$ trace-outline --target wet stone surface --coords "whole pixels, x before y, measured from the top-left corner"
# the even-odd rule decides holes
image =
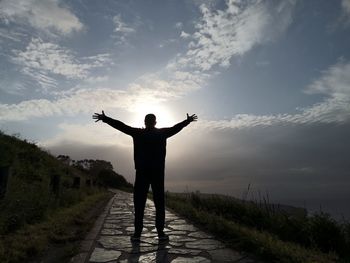
[[[113,260],[117,260],[121,254],[121,252],[119,251],[113,251],[107,250],[100,248],[95,248],[90,258],[90,262],[108,262]]]
[[[133,223],[134,218],[132,194],[120,191],[116,191],[113,202],[105,219],[100,232],[88,257],[86,262],[149,262],[172,263],[196,262],[200,263],[215,262],[249,262],[257,262],[231,249],[225,248],[224,244],[219,241],[214,239],[211,235],[199,230],[184,219],[166,210],[166,222],[165,231],[169,236],[169,242],[159,242],[155,228],[155,209],[152,201],[147,200],[144,219],[144,227],[140,243],[133,243],[129,240],[134,230]]]

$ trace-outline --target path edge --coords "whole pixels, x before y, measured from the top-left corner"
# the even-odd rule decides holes
[[[97,237],[100,232],[105,219],[112,205],[114,199],[116,195],[115,192],[111,191],[109,191],[115,194],[110,198],[110,199],[105,207],[103,211],[96,220],[93,227],[91,228],[89,232],[84,239],[80,244],[79,253],[73,257],[71,258],[70,262],[73,263],[83,263],[88,262],[93,249],[94,249],[96,240]]]

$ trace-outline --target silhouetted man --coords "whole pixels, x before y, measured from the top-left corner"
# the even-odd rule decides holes
[[[136,173],[134,188],[134,202],[135,220],[134,222],[135,230],[134,234],[131,238],[132,241],[139,241],[143,227],[143,219],[146,200],[150,184],[152,188],[154,202],[156,210],[156,226],[159,240],[168,240],[168,236],[164,234],[165,212],[164,187],[164,174],[166,150],[166,140],[180,131],[190,123],[197,120],[197,116],[194,114],[190,116],[187,113],[187,119],[169,128],[155,128],[156,122],[156,116],[153,114],[146,114],[144,122],[146,128],[137,128],[131,127],[118,120],[107,117],[102,110],[102,114],[94,113],[93,118],[97,121],[101,120],[120,131],[133,137],[134,147],[134,158]]]

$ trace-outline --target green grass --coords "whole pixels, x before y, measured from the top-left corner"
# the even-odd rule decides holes
[[[27,224],[34,224],[40,222],[46,218],[48,214],[60,209],[69,207],[83,200],[88,196],[97,193],[101,187],[121,187],[130,188],[133,186],[127,182],[124,177],[118,174],[113,171],[113,166],[108,162],[100,160],[82,160],[95,164],[100,164],[101,167],[95,167],[94,171],[83,169],[79,166],[73,166],[68,163],[60,161],[49,153],[39,148],[35,143],[31,143],[21,139],[17,136],[10,136],[5,134],[0,131],[0,166],[3,171],[10,171],[4,196],[0,196],[0,235],[5,235],[13,232]],[[74,179],[80,178],[80,186],[74,185]],[[108,169],[103,169],[106,164]],[[90,186],[85,183],[90,182]]]
[[[67,257],[73,256],[69,254],[75,252],[76,248],[69,246],[72,242],[82,239],[84,235],[91,226],[93,222],[92,218],[87,219],[87,214],[98,204],[104,203],[111,198],[112,193],[106,192],[101,192],[87,197],[82,201],[70,207],[58,210],[49,215],[45,221],[36,224],[23,226],[22,228],[13,233],[1,236],[0,245],[0,262],[4,263],[21,262],[26,262],[40,255],[52,244],[58,244],[67,243],[69,248]]]
[[[119,185],[131,188],[122,176],[115,173],[111,164],[105,161],[87,160],[99,164],[107,164],[109,168],[104,170],[102,174],[98,173],[92,174],[92,171],[73,166],[68,162],[62,162],[48,152],[41,149],[34,143],[28,142],[16,136],[10,136],[0,132],[0,165],[2,174],[9,174],[6,188],[2,186],[0,200],[0,262],[27,262],[30,258],[40,255],[51,246],[50,251],[54,248],[62,248],[68,254],[74,251],[76,242],[91,225],[91,220],[87,216],[95,205],[102,202],[110,197],[110,193],[104,189],[112,182],[114,187]],[[74,184],[75,179],[80,177],[80,185]]]
[[[54,157],[34,144],[13,136],[6,135],[0,132],[0,166],[9,168],[10,174],[6,189],[5,196],[0,199],[0,234],[10,233],[20,228],[26,224],[31,224],[39,222],[51,211],[72,205],[80,201],[95,190],[84,187],[77,189],[72,188],[73,181],[74,177],[86,178],[80,171],[62,163]],[[60,178],[57,192],[52,191],[51,180],[55,176]]]
[[[271,209],[271,205],[260,206],[251,202],[244,202],[216,195],[207,196],[199,194],[175,194],[167,193],[166,200],[167,207],[187,218],[197,225],[213,234],[233,248],[250,252],[266,260],[276,262],[332,262],[339,261],[348,262],[349,258],[349,224],[340,224],[335,221],[325,214],[318,214],[310,217],[299,215],[289,215],[283,212]]]

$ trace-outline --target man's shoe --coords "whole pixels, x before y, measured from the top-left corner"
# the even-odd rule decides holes
[[[158,235],[158,240],[161,241],[169,241],[169,236],[164,233],[162,233]]]
[[[140,242],[140,235],[135,235],[135,234],[130,237],[131,242]]]

